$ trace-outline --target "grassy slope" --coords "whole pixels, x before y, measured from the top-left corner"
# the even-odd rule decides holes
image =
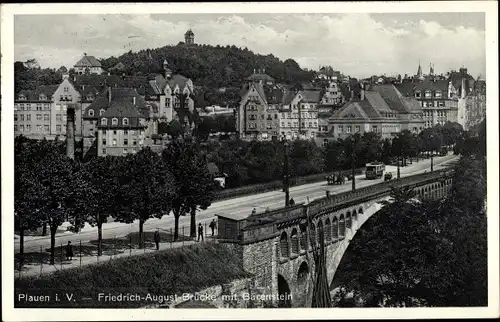
[[[110,302],[98,301],[98,293],[112,293],[116,295],[122,293],[140,294],[144,296],[148,293],[167,296],[178,294],[195,292],[207,287],[227,282],[240,277],[249,276],[240,267],[233,252],[228,250],[224,244],[202,244],[183,248],[119,259],[98,265],[90,265],[82,268],[70,269],[37,278],[27,278],[15,281],[15,307],[136,307],[153,304],[147,301],[128,301]],[[18,302],[18,293],[50,295],[55,299],[55,293],[59,293],[60,303],[55,301],[34,303]],[[76,301],[67,301],[64,293],[73,293]],[[82,296],[91,299],[81,300]]]

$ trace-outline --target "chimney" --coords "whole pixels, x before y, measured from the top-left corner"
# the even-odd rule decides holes
[[[462,99],[466,97],[466,91],[465,82],[465,78],[462,78],[461,85],[461,97]]]
[[[75,145],[74,134],[75,128],[74,130],[75,120],[75,110],[74,106],[69,106],[67,109],[67,116],[66,137],[66,156],[71,159],[74,159],[75,155],[74,156]]]

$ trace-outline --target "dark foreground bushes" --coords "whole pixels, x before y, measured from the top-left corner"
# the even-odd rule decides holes
[[[234,279],[249,276],[241,268],[234,254],[226,245],[218,244],[203,244],[149,254],[118,259],[97,265],[91,265],[80,268],[63,270],[54,274],[33,278],[20,279],[15,281],[15,307],[29,308],[34,307],[70,307],[131,308],[154,304],[160,300],[159,296],[167,297],[195,292],[210,286],[228,282]],[[49,296],[48,301],[41,301],[40,297],[30,299],[29,296]],[[106,294],[116,296],[121,294],[123,298],[105,299]],[[157,297],[151,299],[147,298],[148,293]]]

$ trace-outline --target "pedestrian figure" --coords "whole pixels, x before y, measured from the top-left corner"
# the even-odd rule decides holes
[[[289,203],[292,207],[295,203],[294,199],[292,197],[289,202]]]
[[[215,219],[213,219],[209,226],[211,228],[212,236],[214,236],[214,230],[216,226],[216,222]]]
[[[66,247],[66,257],[68,261],[71,261],[74,255],[73,254],[73,248],[71,244],[71,241],[68,241],[68,243]]]
[[[198,243],[200,239],[200,235],[203,242],[204,239],[203,234],[203,227],[201,223],[199,223],[198,228],[198,241],[197,239]]]
[[[251,215],[255,215],[256,213],[256,208],[253,208]]]
[[[156,245],[156,250],[159,250],[160,236],[160,234],[158,230],[157,229],[154,235],[154,241]]]

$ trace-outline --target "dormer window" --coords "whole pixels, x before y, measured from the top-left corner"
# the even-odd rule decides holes
[[[101,120],[101,124],[103,125],[107,125],[107,119],[106,118],[102,118]]]
[[[43,94],[39,96],[39,100],[43,101],[47,99],[46,95]]]
[[[112,124],[113,126],[117,126],[118,124],[118,119],[117,118],[113,118],[112,120]]]
[[[94,115],[94,110],[90,109],[88,113],[89,115],[89,116],[93,117]]]
[[[102,116],[105,111],[106,110],[102,109],[101,108],[100,113],[99,115]]]
[[[436,91],[435,93],[435,97],[438,98],[442,97],[442,95],[441,91]]]
[[[19,100],[26,100],[26,96],[22,94],[18,96]]]
[[[421,98],[421,93],[422,92],[418,91],[416,92],[415,93],[415,97],[417,98]]]
[[[122,120],[123,125],[129,125],[129,121],[128,118],[123,118],[123,122]]]
[[[88,95],[87,98],[88,101],[91,101],[95,98],[91,95]]]
[[[426,92],[425,90],[425,98],[431,98],[431,91],[427,90]]]

